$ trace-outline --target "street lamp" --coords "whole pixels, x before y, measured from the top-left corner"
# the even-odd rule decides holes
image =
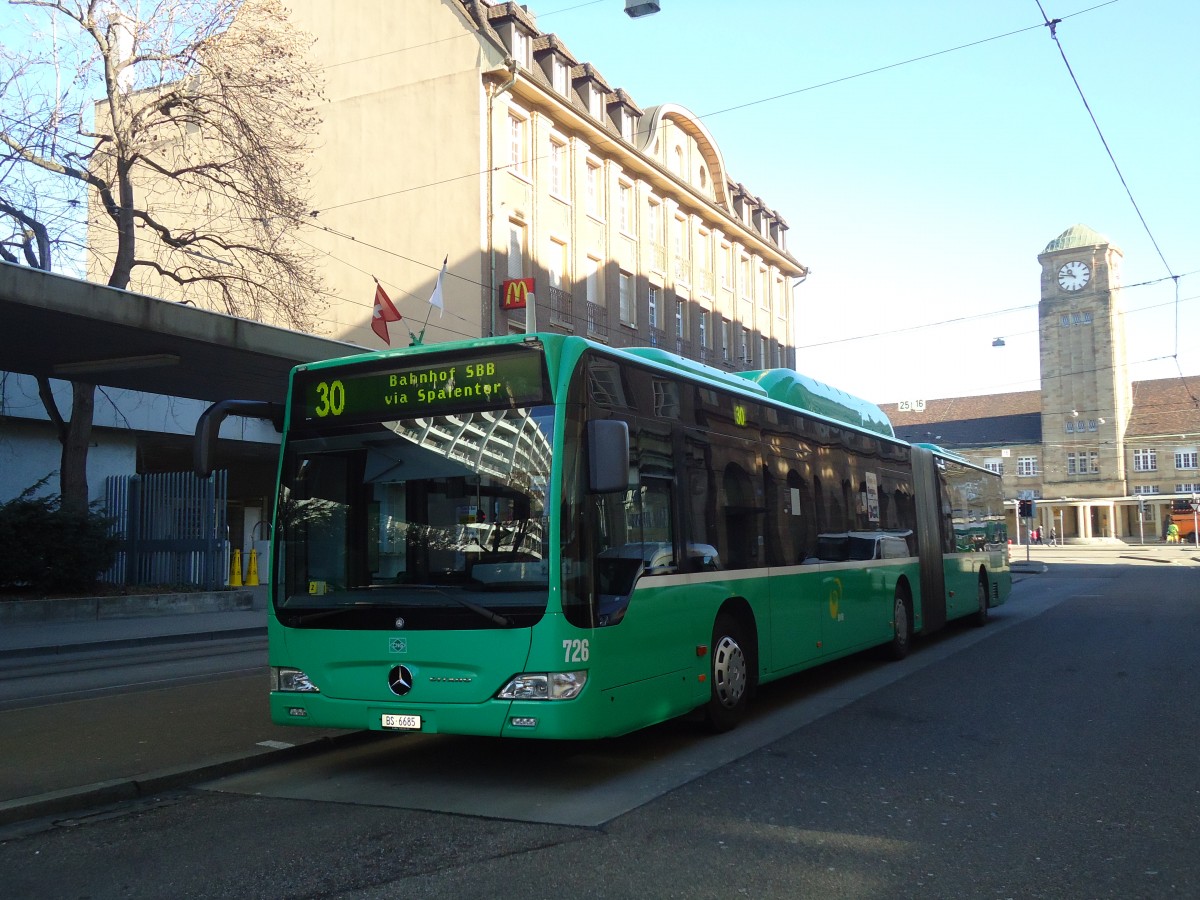
[[[625,5],[625,11],[628,16],[632,18],[636,18],[660,12],[660,3],[656,0],[626,0]]]

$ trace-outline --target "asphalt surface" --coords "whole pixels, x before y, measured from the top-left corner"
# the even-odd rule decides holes
[[[216,675],[197,674],[191,682],[174,679],[158,684],[134,684],[127,691],[90,696],[85,688],[49,703],[29,704],[0,700],[0,825],[131,799],[253,769],[286,759],[368,739],[364,733],[273,726],[266,712],[264,671],[252,666]],[[114,654],[127,658],[154,651],[211,655],[239,651],[251,653],[255,641],[265,639],[265,610],[257,610],[83,622],[10,626],[0,631],[0,682],[35,676],[58,667],[85,673]],[[1057,563],[1109,563],[1200,566],[1200,551],[1187,546],[1113,544],[1098,546],[1012,547],[1014,577],[1030,577]]]

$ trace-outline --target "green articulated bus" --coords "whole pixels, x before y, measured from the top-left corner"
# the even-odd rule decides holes
[[[867,648],[883,647],[902,658],[912,637],[964,616],[981,625],[1012,587],[1000,478],[938,447],[902,443],[879,408],[785,369],[732,374],[653,348],[613,349],[573,336],[535,333],[389,351],[300,366],[293,371],[286,411],[271,562],[269,628],[272,721],[289,725],[557,739],[613,737],[699,709],[718,731],[738,724],[757,685]]]

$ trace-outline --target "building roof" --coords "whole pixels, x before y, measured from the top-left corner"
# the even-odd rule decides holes
[[[1041,443],[1041,394],[1038,390],[1021,392],[929,400],[923,410],[900,411],[897,404],[881,404],[881,408],[892,423],[898,437],[911,442],[932,442],[951,448]],[[1133,410],[1126,431],[1126,439],[1166,436],[1200,435],[1200,375],[1132,382]]]
[[[1084,224],[1074,224],[1047,245],[1042,253],[1048,253],[1068,249],[1093,246],[1101,244],[1111,244],[1110,239]]]
[[[1041,413],[1026,413],[969,420],[957,420],[895,427],[897,437],[911,443],[934,443],[950,449],[1023,444],[1040,444],[1042,439]]]
[[[912,425],[973,420],[979,420],[1041,412],[1041,391],[1020,392],[929,400],[922,411],[912,410],[901,412],[896,404],[880,404],[883,410],[897,429]]]
[[[1200,376],[1182,376],[1172,378],[1133,382],[1133,411],[1127,430],[1127,437],[1177,436],[1189,434],[1200,434]]]
[[[658,104],[644,110],[626,90],[610,86],[592,62],[578,60],[558,35],[540,31],[536,15],[527,5],[506,0],[456,0],[468,22],[499,49],[508,51],[505,42],[494,26],[508,22],[518,23],[531,40],[535,58],[550,50],[570,64],[570,77],[573,84],[582,79],[591,80],[598,90],[607,95],[605,108],[618,104],[643,121],[637,129],[637,149],[644,154],[655,137],[659,123],[664,117],[672,119],[677,126],[696,141],[704,155],[713,180],[717,204],[733,215],[729,193],[734,187],[728,176],[720,151],[701,120],[694,114],[675,104]],[[739,184],[751,206],[775,220],[783,231],[790,228],[783,216],[768,208],[763,201]],[[523,76],[545,87],[552,87],[549,76],[538,63],[522,70]],[[563,102],[582,113],[591,114],[583,99],[573,94],[562,98]],[[605,116],[599,124],[616,137],[621,137],[620,129]],[[775,240],[776,249],[785,256],[790,255],[781,240]]]

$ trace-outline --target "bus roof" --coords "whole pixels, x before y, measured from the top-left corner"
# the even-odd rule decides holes
[[[392,356],[399,358],[426,352],[438,352],[537,341],[545,345],[553,345],[570,340],[580,340],[605,352],[676,370],[693,377],[746,394],[774,401],[793,408],[898,440],[890,421],[879,406],[789,369],[780,368],[731,373],[656,347],[629,347],[615,348],[580,337],[550,333],[536,333],[477,338],[437,344],[368,352],[360,355],[300,365],[298,369],[322,368],[328,365],[355,364]]]

